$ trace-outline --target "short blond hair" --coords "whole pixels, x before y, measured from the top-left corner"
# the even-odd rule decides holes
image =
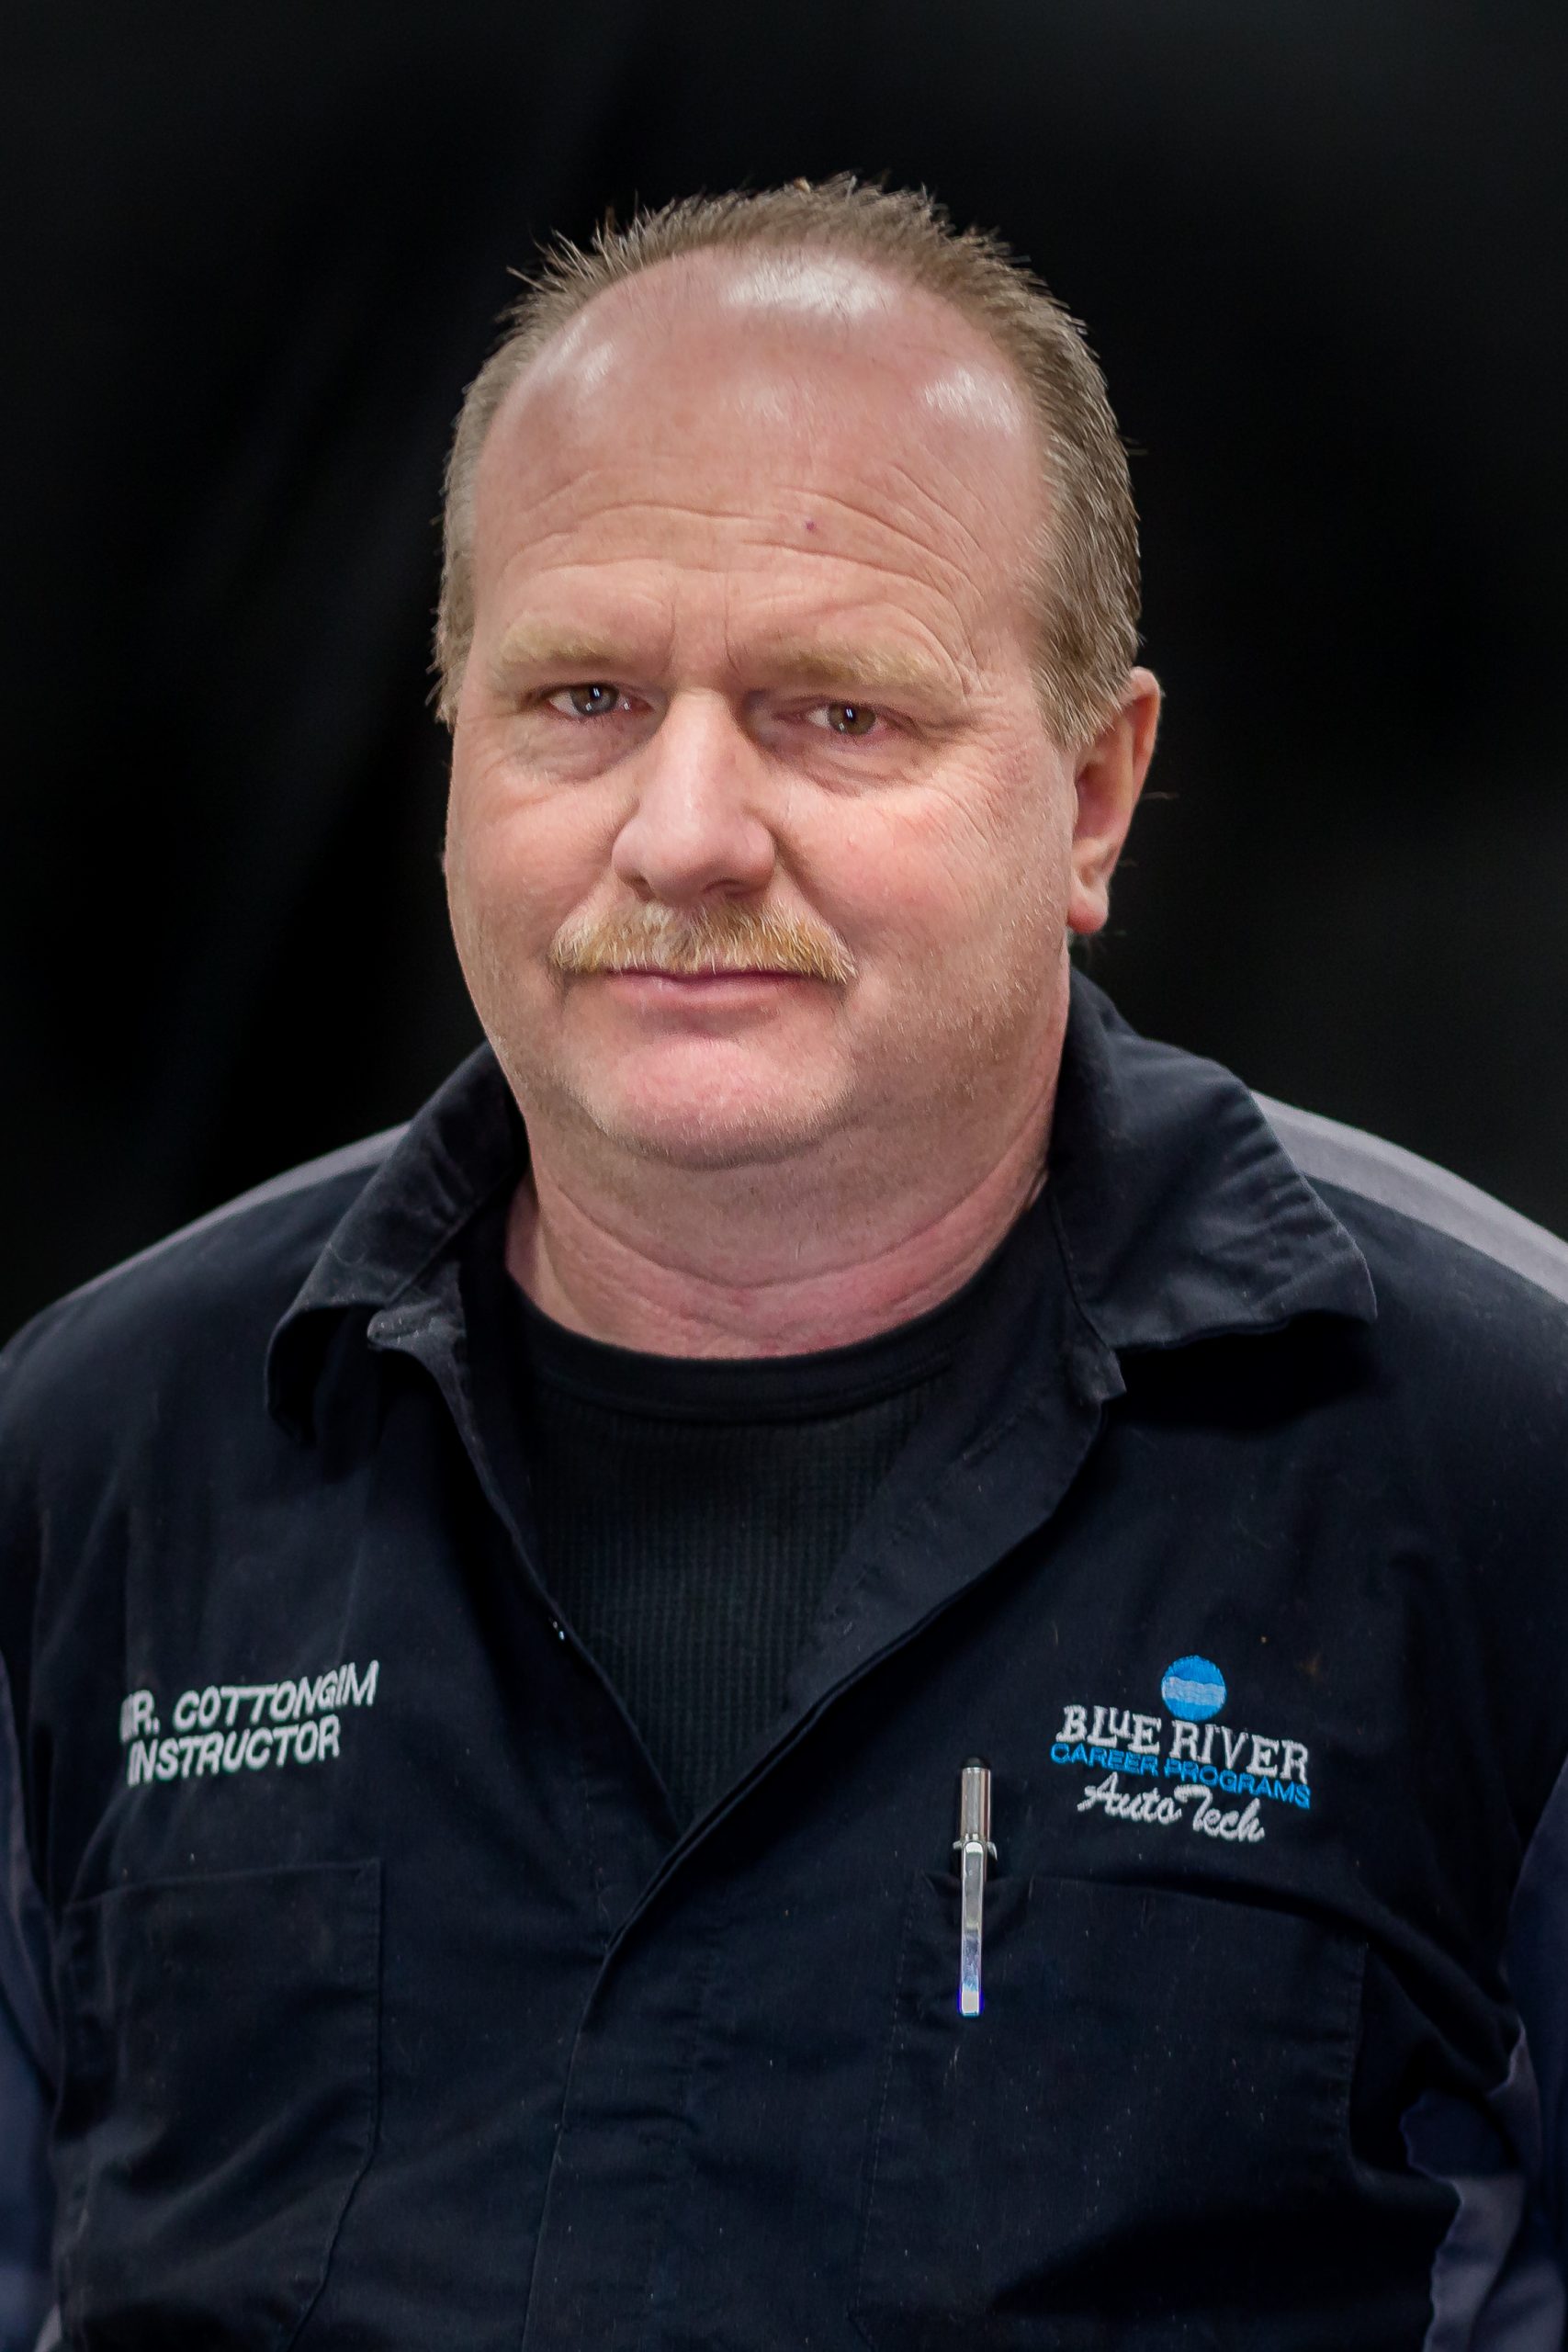
[[[482,444],[507,393],[539,350],[598,294],[665,260],[713,250],[821,252],[858,260],[949,303],[989,338],[1021,379],[1039,425],[1051,523],[1035,565],[1042,636],[1037,669],[1048,724],[1065,744],[1087,742],[1116,707],[1136,654],[1140,594],[1137,525],[1126,458],[1102,376],[1079,323],[999,239],[976,230],[956,231],[945,210],[924,191],[890,190],[843,175],[821,183],[681,199],[618,226],[607,218],[586,250],[562,239],[552,245],[503,319],[503,336],[465,394],[446,476],[443,574],[434,643],[441,717],[450,724],[475,628],[472,570],[475,479]]]

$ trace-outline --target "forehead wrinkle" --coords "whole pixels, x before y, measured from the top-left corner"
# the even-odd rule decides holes
[[[689,450],[666,447],[638,449],[623,441],[611,455],[594,456],[577,446],[570,425],[556,447],[523,450],[522,480],[494,481],[494,492],[480,497],[480,509],[523,505],[539,517],[534,537],[552,528],[581,527],[592,511],[617,511],[630,517],[655,512],[697,523],[747,521],[757,514],[759,496],[777,511],[797,502],[840,504],[890,528],[901,527],[880,506],[913,502],[960,530],[970,547],[976,543],[976,528],[958,511],[963,504],[984,503],[983,494],[963,479],[968,468],[955,468],[938,446],[931,451],[935,463],[924,472],[885,449],[877,455],[856,454],[849,492],[811,478],[813,456],[831,472],[835,468],[831,418],[824,418],[807,449],[772,453],[788,468],[760,485],[752,473],[739,485],[725,479],[729,468],[710,450],[698,461]],[[951,477],[953,497],[944,500],[931,488],[931,474]],[[756,444],[748,440],[744,453],[750,467],[758,455]]]
[[[824,564],[843,582],[885,582],[905,616],[940,651],[941,669],[964,690],[982,638],[991,634],[988,589],[998,571],[997,550],[965,510],[974,503],[960,474],[946,499],[909,462],[885,449],[847,478],[831,447],[820,454],[827,470],[841,476],[837,486],[810,479],[818,452],[795,451],[795,462],[757,482],[705,476],[682,455],[622,449],[561,475],[571,450],[564,445],[537,454],[484,502],[512,548],[500,564],[497,583],[504,609],[508,588],[527,605],[544,604],[540,574],[586,579],[593,602],[570,618],[570,640],[508,654],[503,637],[501,666],[545,653],[573,667],[635,666],[650,680],[659,666],[648,641],[653,607],[662,649],[672,653],[681,579],[730,574],[737,602],[755,594],[755,575],[775,566],[777,591],[791,603],[809,593],[805,557],[818,579]],[[594,607],[611,569],[622,572],[603,632]],[[798,530],[802,512],[821,526],[808,541]],[[568,585],[563,625],[575,601]]]
[[[891,458],[886,461],[890,469],[906,487],[908,493],[921,508],[938,516],[964,539],[972,561],[993,568],[998,562],[998,552],[982,529],[965,516],[958,505],[942,498],[936,488],[900,460]],[[1023,560],[1025,549],[1015,550]]]
[[[918,590],[920,605],[943,606],[965,636],[973,635],[979,616],[973,573],[957,557],[936,554],[919,535],[876,516],[871,518],[900,545],[916,549],[937,568],[938,577],[919,578],[892,552],[885,557],[863,548],[821,547],[791,547],[789,554],[801,556],[812,562],[827,562],[885,582],[907,603],[911,588]],[[832,504],[853,515],[861,512],[847,502],[818,500],[819,507]]]
[[[586,543],[582,560],[660,560],[662,532],[640,550],[618,547],[614,555],[603,551],[603,543],[615,537],[617,522],[632,527],[649,522],[660,526],[688,525],[736,529],[754,535],[786,528],[793,542],[795,526],[786,519],[800,505],[820,509],[844,503],[819,490],[784,488],[769,492],[773,513],[760,513],[755,495],[749,500],[716,490],[705,503],[650,491],[630,493],[609,490],[596,500],[584,501],[581,478],[535,500],[525,541],[508,557],[508,568],[518,560],[540,556],[577,539]],[[684,551],[680,557],[661,559],[682,566],[698,563],[700,560]],[[692,469],[684,467],[682,477],[689,482]],[[803,548],[802,553],[831,552]]]
[[[615,514],[629,519],[648,516],[733,524],[746,547],[767,551],[770,556],[849,566],[947,601],[962,613],[975,605],[976,554],[985,554],[981,542],[969,531],[961,551],[942,550],[911,525],[860,500],[821,490],[780,495],[781,513],[763,515],[747,505],[715,510],[685,508],[655,498],[616,503]],[[732,560],[685,548],[673,557],[655,545],[625,547],[613,542],[608,515],[565,521],[530,535],[502,567],[503,577],[519,569],[592,571],[602,565],[654,568],[661,587],[676,592],[682,573],[728,573]],[[836,515],[882,535],[894,545],[891,553],[880,554],[863,545],[845,546],[817,536],[810,544],[796,539],[788,511],[802,500],[829,520]],[[898,548],[908,548],[939,576],[924,578],[896,559]],[[561,550],[586,537],[567,564],[558,560]],[[940,502],[926,502],[942,513]]]
[[[703,522],[747,519],[751,508],[727,502],[718,489],[706,499],[649,488],[635,492],[617,485],[614,468],[576,468],[569,479],[547,489],[523,490],[520,502],[545,518],[565,506],[564,519],[538,523],[530,534],[530,545],[592,526],[595,517],[609,513],[635,515],[649,513]],[[664,463],[679,482],[690,487],[694,469],[691,463],[667,459]]]
[[[964,590],[974,576],[967,556],[977,543],[970,533],[966,548],[957,552],[939,547],[909,520],[872,501],[867,492],[835,491],[821,486],[779,495],[775,511],[764,515],[750,510],[736,516],[758,543],[808,560],[843,563],[863,568],[926,593],[950,594],[944,584],[897,561],[897,549],[905,548]],[[847,524],[866,527],[893,543],[893,553],[874,554],[863,544],[844,545],[817,532],[809,543],[797,537],[794,512],[797,499],[814,511],[814,519],[841,517]]]
[[[822,490],[808,493],[819,513],[840,516],[885,535],[896,547],[909,548],[924,565],[933,566],[966,589],[973,587],[976,555],[994,560],[977,530],[945,504],[913,470],[897,459],[882,460],[882,481],[870,481],[839,492]],[[824,544],[819,535],[801,552],[866,563],[893,573],[897,565],[857,548]],[[922,520],[938,519],[962,541],[958,548],[940,544],[946,533],[920,528]]]

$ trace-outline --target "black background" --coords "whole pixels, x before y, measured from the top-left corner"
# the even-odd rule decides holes
[[[12,18],[0,201],[6,234],[5,764],[0,809],[0,1207],[6,1233],[0,1325],[248,1182],[408,1113],[476,1035],[446,935],[437,870],[445,744],[426,705],[439,474],[451,416],[533,241],[556,227],[581,235],[605,203],[852,168],[931,186],[960,218],[1001,229],[1089,322],[1135,458],[1146,550],[1146,649],[1170,695],[1155,786],[1095,967],[1139,1025],[1224,1058],[1257,1086],[1393,1136],[1558,1227],[1568,1227],[1568,839],[1558,715],[1568,474],[1562,435],[1568,17],[1557,0],[914,0],[748,8],[601,0],[566,11],[469,0],[267,0],[247,9],[185,0],[52,0]]]

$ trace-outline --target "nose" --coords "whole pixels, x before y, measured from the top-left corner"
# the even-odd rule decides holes
[[[639,895],[671,905],[690,905],[708,896],[740,897],[762,893],[772,876],[777,856],[773,834],[760,811],[762,755],[721,695],[694,692],[674,694],[656,730],[638,751],[634,770],[636,799],[615,842],[611,864],[616,877]]]

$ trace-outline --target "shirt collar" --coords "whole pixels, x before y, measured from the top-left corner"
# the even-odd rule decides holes
[[[1140,1037],[1091,982],[1077,972],[1055,1112],[1045,1196],[1077,1306],[1110,1350],[1164,1349],[1225,1333],[1270,1330],[1314,1310],[1371,1321],[1377,1312],[1370,1274],[1357,1246],[1285,1153],[1246,1086],[1218,1065]],[[372,1342],[397,1345],[405,1329],[455,1317],[457,1242],[472,1217],[520,1172],[519,1126],[504,1080],[490,1048],[482,1047],[465,1061],[411,1123],[332,1233],[312,1271],[272,1335],[267,1368],[269,1407],[284,1424],[304,1433],[330,1334],[346,1310],[367,1310]]]
[[[401,1328],[422,1321],[438,1306],[449,1312],[456,1294],[455,1245],[464,1229],[501,1186],[515,1183],[519,1167],[516,1119],[503,1077],[488,1045],[467,1057],[408,1125],[331,1234],[308,1277],[271,1335],[265,1369],[268,1408],[287,1427],[302,1435],[311,1428],[313,1395],[332,1335],[346,1314],[367,1310],[372,1342],[396,1344]]]
[[[1371,1322],[1377,1309],[1370,1272],[1354,1241],[1288,1156],[1247,1086],[1216,1063],[1143,1038],[1125,1023],[1100,989],[1077,972],[1053,1126],[1047,1184],[1066,1266],[1080,1306],[1104,1342],[1115,1351],[1168,1348],[1224,1334],[1272,1330],[1314,1310]]]

